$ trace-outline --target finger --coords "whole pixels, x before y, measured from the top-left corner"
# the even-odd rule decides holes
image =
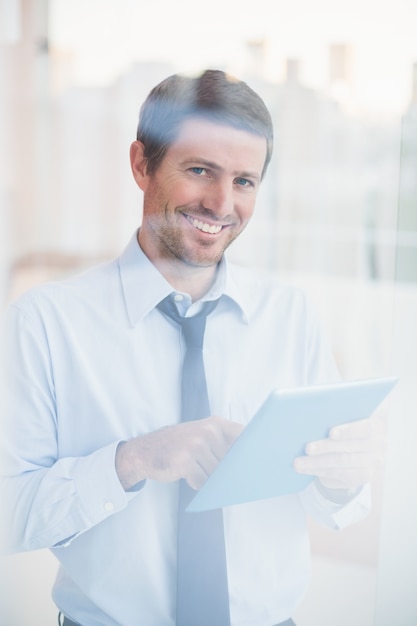
[[[218,460],[221,460],[239,435],[240,435],[244,427],[242,424],[230,421],[223,418],[213,416],[203,420],[204,434],[203,436],[208,448],[210,448]]]
[[[373,420],[369,418],[363,420],[359,420],[339,425],[331,429],[329,433],[329,438],[336,440],[370,438],[373,434]]]
[[[190,463],[189,469],[184,477],[186,481],[192,488],[196,490],[200,489],[210,475],[218,465],[219,461],[211,451],[207,451],[207,453]]]
[[[206,454],[198,458],[196,461],[201,468],[205,475],[205,480],[212,473],[219,463],[221,459],[214,454],[212,450],[207,450]]]
[[[377,416],[373,417],[348,423],[342,424],[332,428],[329,432],[327,439],[337,442],[338,441],[360,440],[361,439],[376,442],[380,445],[384,444],[386,441],[386,423]],[[316,440],[320,442],[325,440]]]
[[[334,472],[340,472],[359,471],[372,469],[373,465],[372,460],[368,454],[356,453],[342,453],[338,454],[328,454],[316,456],[310,456],[297,457],[294,461],[294,467],[298,473],[319,476],[328,475]]]
[[[363,468],[359,469],[351,469],[344,471],[340,469],[330,472],[324,472],[316,475],[316,478],[320,479],[321,483],[326,487],[330,489],[354,489],[362,486],[370,482],[372,478],[372,470],[368,468]]]
[[[307,444],[304,452],[308,455],[313,455],[324,454],[334,452],[367,452],[373,457],[376,462],[382,461],[384,457],[387,445],[386,428],[386,423],[378,417],[373,417],[359,422],[355,424],[342,425],[332,430],[331,435],[326,439],[314,441]]]
[[[244,429],[244,425],[240,423],[222,418],[217,416],[212,416],[207,419],[207,424],[224,439],[225,442],[230,446],[241,433]]]
[[[242,424],[230,421],[223,418],[211,416],[194,424],[202,427],[204,431],[203,436],[196,441],[196,446],[194,449],[194,460],[198,467],[194,467],[191,463],[191,468],[186,477],[187,482],[195,489],[199,489],[223,458],[229,449],[231,445],[244,428]]]
[[[373,449],[373,445],[371,440],[367,439],[354,439],[340,440],[324,439],[308,443],[305,449],[305,454],[309,456],[314,456],[333,453],[370,453]]]
[[[225,440],[229,446],[237,439],[244,429],[244,425],[240,423],[235,422],[226,420],[226,424],[223,433]]]
[[[298,457],[294,462],[294,468],[298,473],[315,476],[321,479],[326,486],[333,488],[350,488],[362,485],[370,481],[373,473],[373,464],[370,460],[369,455],[359,454],[343,454],[333,455],[329,454],[318,457]]]
[[[208,475],[201,465],[196,462],[188,470],[186,475],[182,476],[189,486],[196,491],[201,488],[201,487],[207,479]]]
[[[338,467],[347,468],[358,468],[371,465],[371,459],[369,454],[356,452],[350,453],[345,453],[332,453],[313,456],[307,456],[297,457],[294,462],[297,470],[303,473],[311,473],[318,470]]]

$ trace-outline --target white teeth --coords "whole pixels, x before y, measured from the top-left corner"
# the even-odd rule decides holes
[[[212,234],[216,234],[221,231],[222,227],[221,225],[210,225],[201,221],[199,221],[196,219],[191,218],[190,220],[194,227],[204,232]]]

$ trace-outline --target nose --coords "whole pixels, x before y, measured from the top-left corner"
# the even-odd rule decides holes
[[[211,210],[217,217],[222,218],[232,213],[234,208],[234,193],[233,184],[227,180],[213,180],[206,188],[203,200],[203,204],[205,208]]]

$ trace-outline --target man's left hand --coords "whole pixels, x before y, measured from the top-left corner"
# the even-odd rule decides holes
[[[305,456],[297,457],[294,462],[294,468],[298,473],[316,476],[324,487],[328,489],[354,490],[370,481],[375,467],[383,456],[385,435],[383,421],[377,417],[372,417],[367,419],[344,424],[331,429],[328,438],[308,443],[305,450]]]

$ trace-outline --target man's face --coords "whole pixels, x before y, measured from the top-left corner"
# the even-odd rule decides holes
[[[144,208],[140,239],[142,247],[153,262],[173,261],[196,267],[208,267],[216,265],[220,260],[224,251],[242,231],[252,215],[266,155],[266,139],[251,133],[200,119],[190,119],[183,123],[175,141],[168,149],[156,172],[151,175],[145,174],[140,185],[144,193]]]

